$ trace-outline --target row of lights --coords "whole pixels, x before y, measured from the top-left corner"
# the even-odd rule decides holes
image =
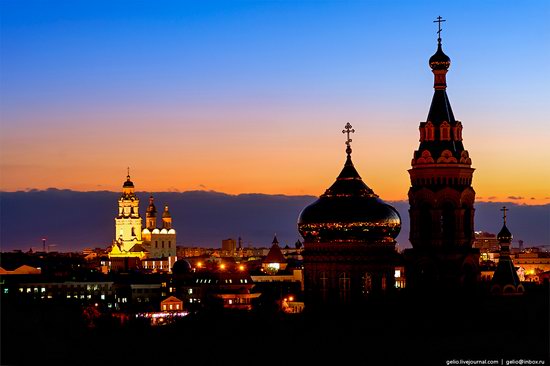
[[[226,265],[225,263],[221,263],[219,266],[220,271],[221,270],[225,270],[227,266]],[[245,270],[245,266],[241,264],[238,266],[238,270],[240,271],[244,271]],[[196,265],[197,268],[203,268],[203,263],[199,261]]]

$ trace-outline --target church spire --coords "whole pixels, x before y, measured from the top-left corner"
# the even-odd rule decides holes
[[[510,294],[520,294],[524,292],[524,288],[515,269],[513,261],[510,256],[510,249],[513,236],[506,226],[507,216],[506,214],[508,210],[504,205],[501,210],[503,213],[503,226],[497,236],[500,246],[499,261],[491,282],[491,293],[496,294],[501,294],[505,295]]]
[[[152,194],[151,193],[149,200],[149,205],[146,210],[146,228],[150,230],[156,228],[156,224],[157,210],[155,205],[154,204],[154,198]]]
[[[434,75],[434,91],[427,119],[419,123],[419,148],[414,151],[409,172],[411,183],[409,190],[410,240],[413,248],[409,252],[412,264],[407,276],[410,286],[469,286],[476,281],[478,271],[479,253],[471,249],[474,237],[474,211],[475,192],[472,187],[472,179],[474,170],[471,166],[472,162],[468,152],[464,147],[462,136],[462,123],[455,119],[447,93],[446,75],[451,63],[450,58],[442,51],[441,26],[444,19],[437,17],[437,50],[429,60],[429,66]],[[448,268],[461,268],[465,262],[474,264],[470,267],[462,269],[447,277],[442,274],[448,272]],[[434,264],[434,269],[429,275],[425,275],[424,261]],[[448,197],[461,197],[455,200]],[[445,248],[445,253],[441,252],[441,248]]]
[[[351,152],[352,154],[351,144],[352,140],[349,135],[356,132],[352,125],[348,122],[342,131],[342,133],[347,135],[345,143],[346,145],[346,151],[347,157],[343,168],[337,178],[335,183],[331,187],[327,189],[323,196],[356,196],[354,195],[364,196],[377,197],[371,189],[363,182],[361,177],[357,171],[351,159]]]
[[[503,226],[499,233],[497,235],[497,239],[499,240],[501,248],[501,252],[505,252],[509,254],[509,247],[510,247],[513,236],[509,230],[506,225],[507,217],[507,211],[510,210],[505,207],[507,206],[503,206],[502,209],[499,210],[503,212]]]
[[[441,22],[445,21],[439,16],[434,22],[438,22],[438,44],[436,53],[429,59],[429,64],[431,69],[434,74],[434,88],[437,90],[442,90],[446,89],[446,74],[450,66],[451,61],[449,57],[444,53],[442,49],[441,34]]]

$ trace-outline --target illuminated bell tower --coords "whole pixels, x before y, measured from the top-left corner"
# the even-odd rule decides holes
[[[123,189],[122,194],[118,201],[118,214],[115,218],[115,242],[119,244],[123,252],[127,252],[136,244],[141,244],[142,223],[142,219],[138,212],[139,208],[139,200],[135,194],[135,190],[133,182],[130,179],[129,168],[127,178],[123,185]]]
[[[434,94],[426,121],[419,124],[420,146],[414,153],[409,172],[411,184],[408,194],[410,207],[410,239],[413,249],[405,251],[405,255],[408,260],[407,281],[410,287],[425,287],[434,288],[453,287],[476,283],[478,271],[478,251],[472,248],[474,237],[474,210],[475,192],[472,186],[473,169],[468,151],[464,148],[462,136],[462,123],[455,119],[446,91],[446,76],[451,62],[449,57],[443,52],[440,35],[442,18],[438,17],[435,22],[439,23],[437,52],[428,61],[434,75]]]

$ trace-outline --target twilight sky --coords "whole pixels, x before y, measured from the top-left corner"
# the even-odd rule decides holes
[[[550,203],[550,120],[548,116],[550,61],[550,1],[182,1],[0,1],[0,190],[8,191],[53,187],[80,190],[120,190],[128,165],[138,191],[212,190],[229,193],[320,194],[334,181],[345,160],[343,126],[349,121],[357,131],[353,138],[353,161],[366,183],[385,200],[407,199],[409,162],[418,143],[418,124],[426,118],[433,91],[433,77],[427,62],[436,49],[437,27],[432,21],[439,15],[443,16],[443,47],[453,62],[447,77],[448,91],[455,117],[464,123],[463,139],[476,168],[473,185],[480,200],[510,200],[532,204]]]

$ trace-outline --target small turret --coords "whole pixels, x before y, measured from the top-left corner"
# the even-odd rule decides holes
[[[171,229],[172,225],[172,220],[171,215],[169,211],[168,205],[165,205],[164,210],[162,215],[163,227],[163,228],[167,229]]]
[[[157,227],[156,226],[156,222],[157,212],[156,207],[154,204],[154,199],[152,195],[151,195],[149,199],[149,206],[147,207],[146,214],[146,228],[150,230],[152,230]]]
[[[500,248],[499,261],[491,282],[491,293],[501,295],[516,295],[524,293],[524,288],[519,279],[512,260],[510,256],[510,247],[513,236],[507,227],[506,222],[507,217],[506,212],[509,210],[504,206],[501,210],[503,213],[503,226],[497,236],[500,244]]]

